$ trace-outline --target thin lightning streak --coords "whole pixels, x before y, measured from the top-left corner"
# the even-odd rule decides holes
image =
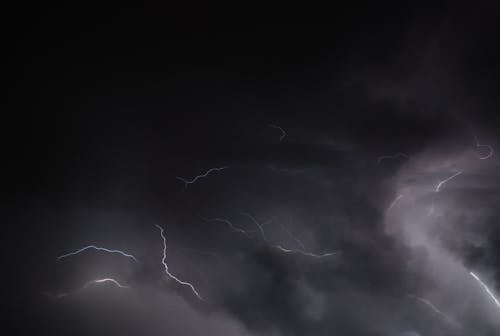
[[[280,130],[282,134],[281,133],[280,140],[281,142],[286,136],[287,135],[283,128],[281,128],[281,127],[274,124],[269,124],[268,126],[272,128],[274,128]]]
[[[119,288],[127,289],[131,287],[129,286],[123,285],[121,284],[116,280],[112,278],[104,278],[102,279],[97,279],[89,281],[86,283],[81,287],[71,292],[55,294],[53,294],[49,292],[43,292],[43,294],[52,298],[56,299],[60,299],[77,293],[84,290],[93,285],[97,284],[110,283]]]
[[[293,253],[315,258],[322,258],[331,256],[336,254],[339,252],[330,252],[319,254],[317,254],[307,251],[302,241],[296,237],[282,224],[280,224],[281,228],[299,245],[300,245],[301,249],[292,249],[286,248],[281,245],[277,244],[271,245],[273,247],[279,250],[284,253]]]
[[[474,134],[475,144],[477,148],[482,147],[488,148],[489,152],[486,156],[479,156],[479,159],[484,160],[489,158],[493,156],[494,152],[493,147],[489,145],[483,144],[481,144],[476,136]]]
[[[276,245],[270,245],[273,247],[285,253],[292,253],[301,254],[305,256],[316,258],[322,258],[332,256],[337,254],[339,252],[331,252],[319,254],[317,254],[310,252],[302,250],[296,249],[288,249],[280,245],[274,244]]]
[[[217,167],[209,169],[209,170],[202,174],[196,176],[192,179],[191,180],[181,177],[177,176],[176,178],[181,181],[184,182],[185,186],[186,189],[188,185],[191,184],[195,183],[198,179],[206,177],[211,173],[215,171],[220,171],[229,168],[229,166],[224,166],[222,167]]]
[[[251,214],[247,213],[242,213],[242,215],[246,216],[251,219],[258,228],[259,232],[260,232],[263,239],[266,243],[268,242],[267,239],[265,232],[263,229],[263,225],[258,222]]]
[[[306,250],[305,246],[302,241],[295,236],[282,224],[280,224],[281,228],[288,234],[290,238],[292,238],[297,244],[298,245],[305,251]]]
[[[384,155],[377,158],[377,163],[379,164],[385,159],[395,159],[399,157],[403,157],[408,159],[409,157],[409,155],[401,152],[399,152],[393,155]]]
[[[408,297],[412,298],[424,304],[429,307],[432,311],[443,318],[444,320],[453,325],[457,325],[456,324],[451,318],[436,307],[433,303],[426,299],[413,295],[408,295]]]
[[[202,217],[200,216],[201,219],[207,222],[220,222],[225,224],[230,227],[230,229],[236,232],[243,234],[249,237],[249,233],[246,231],[240,228],[233,225],[229,220],[221,218],[208,218]]]
[[[242,215],[244,215],[251,219],[258,228],[265,243],[269,245],[269,246],[278,250],[284,253],[288,253],[303,254],[301,255],[317,258],[321,258],[331,256],[336,254],[339,252],[332,252],[320,254],[314,254],[314,253],[299,249],[289,249],[282,246],[278,244],[270,244],[268,241],[267,237],[263,228],[263,224],[260,224],[251,214],[247,213],[242,213]]]
[[[397,204],[400,199],[404,197],[404,195],[400,194],[402,195],[398,195],[391,203],[387,209],[386,212],[388,212]]]
[[[459,175],[462,174],[462,171],[458,171],[458,172],[439,182],[436,186],[434,190],[435,193],[437,193],[441,190],[440,189],[445,183]],[[432,203],[428,213],[428,216],[431,216],[434,212],[435,209],[434,200],[433,203]]]
[[[166,242],[166,238],[164,234],[164,230],[161,226],[157,225],[154,225],[160,230],[160,234],[162,238],[163,242],[163,254],[162,263],[164,266],[165,272],[170,278],[174,280],[178,283],[185,286],[189,287],[192,291],[200,300],[205,301],[200,295],[193,285],[191,283],[187,282],[181,280],[171,273],[169,272],[169,268],[166,262],[167,255],[166,254],[167,245]]]
[[[138,261],[135,256],[126,253],[120,250],[109,249],[92,245],[89,245],[70,253],[64,254],[58,257],[57,260],[61,260],[61,259],[81,253],[87,250],[92,249],[99,251],[102,251],[110,253],[116,253],[132,259],[136,262],[138,262]]]
[[[435,192],[439,192],[442,185],[449,181],[450,180],[463,173],[461,172],[463,171],[458,171],[458,172],[443,180],[438,183],[435,189]]]
[[[483,283],[479,277],[474,273],[473,272],[469,272],[470,275],[476,279],[483,288],[485,291],[492,299],[497,306],[498,307],[500,307],[500,303],[499,300],[498,300],[487,286],[487,285]]]

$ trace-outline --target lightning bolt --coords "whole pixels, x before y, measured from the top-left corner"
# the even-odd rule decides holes
[[[339,252],[330,252],[321,254],[317,254],[307,251],[304,249],[290,249],[278,244],[272,244],[268,242],[267,236],[264,231],[263,226],[272,221],[269,221],[263,224],[259,223],[251,214],[247,213],[242,213],[242,215],[246,216],[251,219],[258,228],[261,234],[263,240],[267,245],[280,251],[287,254],[299,254],[310,257],[317,258],[322,258],[331,256],[336,254]],[[295,241],[295,239],[288,230],[286,230],[292,237]],[[304,246],[303,243],[299,241],[299,245]],[[284,229],[283,225],[282,226]]]
[[[331,252],[319,254],[317,254],[310,252],[298,249],[289,249],[277,244],[273,245],[270,245],[273,247],[284,253],[293,253],[315,258],[323,258],[332,256],[337,254],[340,252]]]
[[[130,258],[136,262],[138,262],[138,261],[135,256],[126,253],[120,250],[108,249],[103,247],[99,247],[94,245],[89,245],[75,251],[61,255],[61,256],[57,257],[57,261],[83,252],[87,250],[92,249],[99,251],[104,251],[104,252],[120,254],[121,255]]]
[[[207,222],[220,222],[226,224],[232,231],[240,233],[246,235],[247,237],[251,237],[250,236],[249,232],[242,229],[233,225],[229,220],[221,218],[208,218],[202,217],[200,216],[201,219]]]
[[[91,282],[87,284],[87,287],[92,284],[109,283],[107,282],[111,283],[120,288],[131,288],[128,286],[120,284],[117,280],[116,280],[112,278],[103,278],[105,279],[100,279],[94,280]]]
[[[177,176],[176,178],[181,181],[184,182],[185,186],[186,189],[188,185],[191,184],[195,183],[198,179],[206,177],[211,173],[215,171],[220,171],[229,168],[229,166],[224,166],[222,167],[217,167],[209,169],[209,170],[202,174],[196,176],[192,179],[191,180],[181,177]]]
[[[498,307],[500,307],[500,303],[499,301],[494,295],[487,285],[483,283],[479,277],[474,273],[473,272],[469,272],[469,273],[475,280],[479,282],[479,283],[487,294],[489,295],[496,305]]]
[[[433,312],[440,316],[447,322],[453,325],[457,325],[449,316],[444,313],[433,304],[433,303],[426,299],[411,294],[407,296],[418,301],[424,304],[430,308]]]
[[[56,299],[60,299],[77,293],[84,290],[93,285],[97,284],[110,283],[119,288],[123,288],[126,289],[131,287],[129,286],[123,285],[121,284],[116,280],[112,278],[104,278],[100,279],[97,279],[89,281],[86,283],[81,287],[71,292],[55,294],[53,294],[49,292],[43,292],[43,294],[49,297]]]
[[[384,155],[377,158],[377,163],[379,164],[385,159],[395,159],[399,157],[403,157],[408,159],[409,157],[409,155],[401,152],[399,152],[393,155]]]
[[[391,203],[387,209],[386,212],[388,212],[397,204],[400,199],[404,197],[405,196],[401,194],[397,196]]]
[[[301,240],[297,237],[292,234],[283,224],[280,224],[281,228],[288,234],[290,238],[294,240],[297,244],[298,245],[305,251],[306,250],[305,246]]]
[[[462,174],[462,171],[458,171],[458,172],[439,182],[436,187],[435,190],[436,193],[440,191],[441,186],[452,179]]]
[[[439,182],[436,186],[434,190],[435,193],[438,193],[443,185],[447,182],[461,174],[462,174],[462,171],[458,171],[458,172]],[[430,216],[434,213],[435,207],[434,203],[435,197],[433,197],[433,201],[429,210],[428,215],[429,216]]]
[[[241,214],[249,218],[257,227],[261,235],[263,240],[267,243],[267,237],[263,228],[263,224],[264,225],[267,223],[261,224],[250,214],[245,212]]]
[[[479,156],[479,159],[484,160],[489,158],[493,156],[494,152],[493,147],[489,145],[485,144],[481,144],[476,136],[474,134],[475,144],[477,148],[484,147],[482,148],[487,148],[489,152],[486,156]]]
[[[269,124],[268,126],[272,128],[273,128],[277,129],[281,131],[280,142],[285,138],[287,134],[286,133],[284,129],[279,126],[278,126],[274,124]]]
[[[157,225],[154,225],[160,230],[160,234],[162,238],[163,242],[163,252],[162,263],[164,267],[165,271],[166,274],[172,279],[181,285],[189,287],[192,291],[200,300],[205,301],[200,295],[193,285],[191,283],[187,282],[181,280],[171,273],[170,274],[169,268],[166,261],[167,257],[166,252],[167,249],[166,238],[164,234],[164,230],[161,226]]]

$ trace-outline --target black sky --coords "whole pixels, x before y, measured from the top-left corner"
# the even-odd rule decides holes
[[[9,267],[6,289],[14,328],[35,334],[184,335],[498,335],[500,311],[467,271],[479,273],[494,292],[500,293],[499,240],[500,164],[496,155],[482,160],[489,150],[474,141],[499,149],[500,5],[494,1],[462,3],[348,3],[321,9],[287,8],[217,8],[188,4],[184,7],[151,1],[136,7],[95,7],[88,4],[70,7],[21,6],[9,12],[14,47],[6,52],[13,58],[7,66],[14,70],[12,104],[3,118],[5,245]],[[155,224],[166,228],[169,266],[178,277],[192,282],[208,302],[200,302],[189,289],[169,281],[161,265],[162,241]],[[90,252],[57,262],[58,255],[91,244],[130,251],[142,261],[136,265],[115,255]],[[112,286],[93,286],[61,300],[40,294],[70,292],[105,274],[131,286],[126,291]],[[245,212],[266,224],[267,241],[254,231],[249,239],[221,223],[203,221],[202,217],[223,218],[250,232],[257,229]],[[322,259],[280,252],[272,244],[300,250],[295,234],[311,253],[340,252]],[[177,177],[191,178],[211,168],[229,166],[186,187]],[[464,172],[439,193],[433,191],[437,183],[457,171]],[[378,162],[379,157],[401,152],[406,155]],[[401,203],[387,211],[395,196],[404,195]],[[281,132],[270,124],[282,127],[287,135],[280,141]]]

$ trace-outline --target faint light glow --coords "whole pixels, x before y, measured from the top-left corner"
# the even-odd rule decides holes
[[[163,252],[162,263],[164,267],[165,271],[166,274],[172,279],[178,283],[185,286],[189,287],[192,291],[200,300],[204,301],[204,300],[200,295],[193,285],[191,283],[184,281],[181,280],[171,273],[170,274],[169,268],[166,261],[167,257],[166,253],[167,247],[166,238],[164,234],[164,230],[161,226],[157,225],[154,225],[160,230],[160,234],[162,238],[163,242]]]
[[[224,166],[222,167],[217,167],[209,169],[209,170],[202,174],[195,176],[194,178],[190,180],[182,177],[177,176],[176,178],[181,181],[184,182],[185,186],[186,189],[188,185],[191,184],[195,183],[198,179],[206,177],[213,172],[217,171],[221,171],[225,169],[229,168],[229,166]]]
[[[285,138],[287,134],[283,128],[277,125],[273,124],[269,124],[268,126],[272,128],[273,128],[277,129],[281,131],[280,142]]]
[[[410,155],[400,152],[397,153],[392,155],[387,155],[379,156],[377,159],[377,163],[380,164],[383,160],[388,159],[395,159],[399,157],[402,157],[408,159]]]
[[[477,280],[484,290],[491,298],[493,300],[497,307],[500,307],[500,303],[496,297],[494,295],[487,285],[483,283],[481,279],[474,273],[473,272],[469,272],[470,275],[476,280]]]
[[[138,262],[138,261],[135,256],[132,255],[124,252],[120,250],[111,249],[103,248],[105,247],[100,247],[93,245],[89,245],[75,251],[61,255],[61,256],[57,257],[57,261],[71,256],[76,255],[85,251],[91,249],[99,251],[103,251],[109,253],[115,253],[130,258],[136,262]]]

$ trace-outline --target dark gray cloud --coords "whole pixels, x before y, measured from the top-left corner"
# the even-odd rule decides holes
[[[499,308],[469,272],[475,272],[494,293],[500,293],[499,242],[500,163],[496,153],[484,160],[486,147],[477,147],[476,140],[500,149],[495,84],[498,62],[492,56],[492,10],[467,11],[435,8],[431,16],[418,8],[393,15],[377,7],[377,19],[346,7],[325,23],[316,22],[317,14],[300,14],[314,21],[304,26],[285,20],[279,26],[271,13],[258,23],[250,16],[235,20],[227,18],[209,24],[204,14],[183,15],[167,24],[153,22],[158,14],[123,10],[84,33],[78,22],[59,18],[83,36],[77,44],[55,26],[42,25],[40,32],[27,29],[23,42],[53,55],[58,51],[67,61],[41,57],[30,62],[23,57],[27,82],[22,101],[29,117],[13,124],[19,146],[13,153],[12,196],[5,204],[11,229],[7,250],[16,252],[11,274],[13,325],[39,334],[180,335],[380,335],[389,336],[496,335],[499,331]],[[57,256],[90,244],[127,251],[137,257],[138,263],[119,255],[90,251],[58,261]],[[199,300],[190,288],[167,277],[162,264],[162,240],[156,224],[166,229],[168,269],[180,279],[192,283],[204,300]],[[176,176],[192,178],[214,167],[228,167],[186,186]],[[110,283],[85,286],[90,280],[112,278],[131,288],[119,288]],[[466,12],[475,25],[469,32],[460,26]],[[130,17],[141,17],[142,29],[130,27]],[[267,125],[277,124],[287,132],[280,142],[280,133]],[[457,172],[462,173],[437,189],[438,183]],[[70,293],[65,298],[53,298],[57,293]],[[52,37],[41,47],[42,36]]]

